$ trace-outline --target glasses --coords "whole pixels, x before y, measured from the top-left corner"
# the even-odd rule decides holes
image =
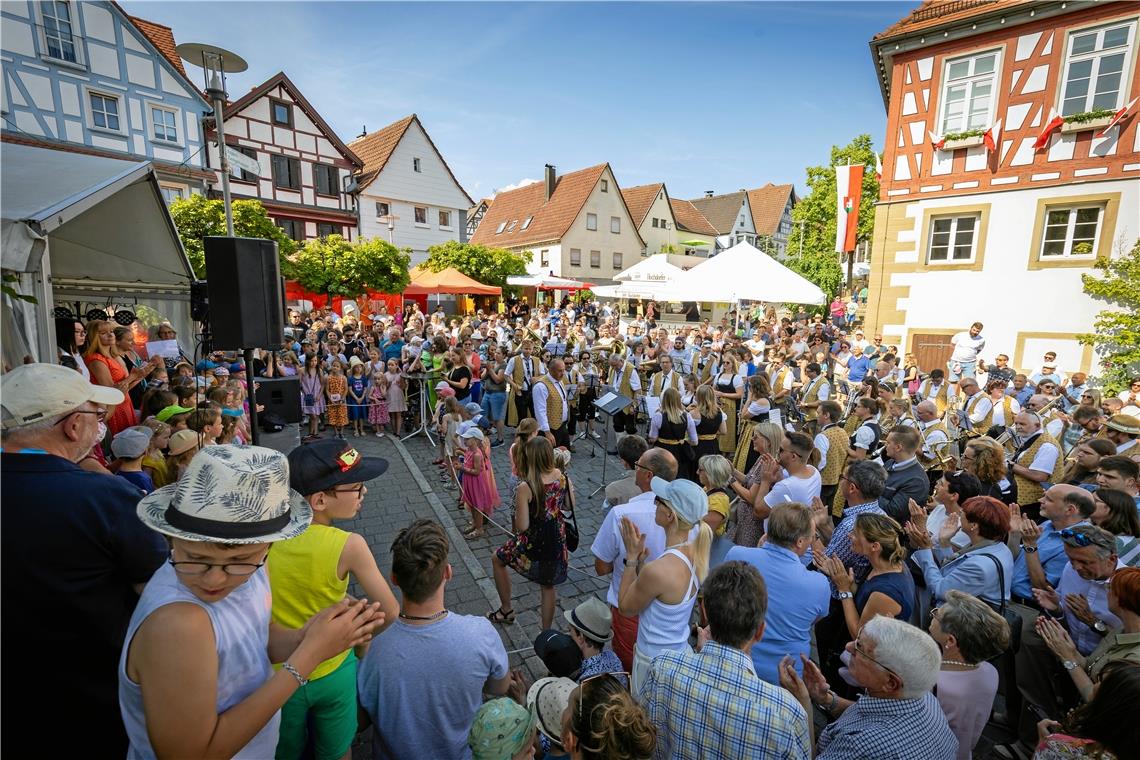
[[[855,653],[887,671],[901,680],[901,676],[896,672],[869,655],[861,646],[857,637],[857,639],[853,642],[854,646],[853,648]]]
[[[62,424],[72,414],[89,414],[96,415],[97,421],[101,422],[105,421],[108,413],[104,407],[97,410],[79,410],[72,412],[57,422],[57,425]]]
[[[259,563],[210,563],[194,561],[175,561],[172,553],[168,561],[178,574],[191,576],[204,575],[212,568],[219,567],[225,574],[233,576],[249,576],[265,565],[265,558]]]
[[[931,609],[929,613],[930,617],[932,621],[938,618],[941,610],[943,606],[936,606]]]
[[[1115,548],[1115,541],[1111,546],[1107,546],[1103,541],[1096,537],[1082,532],[1078,532],[1072,529],[1067,528],[1060,531],[1060,535],[1063,541],[1075,543],[1077,547],[1083,548],[1091,545],[1095,545],[1102,548]]]
[[[639,462],[634,463],[634,468],[643,470],[652,474],[654,470],[644,465]]]
[[[361,483],[355,486],[343,488],[337,488],[329,489],[334,493],[354,493],[358,498],[361,497],[365,487],[365,483]]]

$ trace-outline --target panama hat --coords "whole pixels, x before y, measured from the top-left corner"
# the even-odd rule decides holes
[[[1131,415],[1123,414],[1116,414],[1109,418],[1106,427],[1113,430],[1127,434],[1134,435],[1140,435],[1140,418]]]
[[[236,544],[266,543],[293,538],[301,534],[311,523],[312,511],[306,499],[290,487],[288,462],[285,455],[271,449],[254,446],[216,445],[204,448],[193,457],[185,474],[177,483],[160,488],[140,501],[137,508],[138,517],[147,526],[163,534],[188,541]]]
[[[574,680],[562,677],[548,677],[537,680],[527,692],[527,706],[536,714],[538,730],[552,740],[561,744],[562,738],[562,716],[568,703],[571,694],[578,685]]]
[[[612,625],[612,614],[608,605],[595,596],[591,596],[571,610],[564,611],[565,618],[569,624],[594,641],[604,643],[609,641],[613,638]]]

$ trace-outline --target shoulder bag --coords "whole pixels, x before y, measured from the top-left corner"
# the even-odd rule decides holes
[[[992,554],[982,552],[982,554],[994,562],[997,570],[999,585],[999,594],[1000,604],[996,605],[986,602],[990,607],[995,609],[1006,621],[1010,629],[1010,634],[1008,651],[1015,654],[1020,648],[1022,621],[1020,614],[1008,608],[1005,596],[1004,569],[999,559]]]
[[[580,534],[576,519],[570,481],[568,477],[563,476],[563,501],[561,510],[565,528],[565,540],[568,551],[572,554],[580,545]]]

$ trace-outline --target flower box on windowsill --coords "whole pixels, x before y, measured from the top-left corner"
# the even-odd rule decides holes
[[[941,150],[948,151],[965,148],[975,147],[984,144],[984,135],[973,135],[952,139],[946,139],[943,144]]]
[[[1074,133],[1096,129],[1100,129],[1107,126],[1112,120],[1115,114],[1108,115],[1085,121],[1081,121],[1063,122],[1060,128],[1060,132],[1064,134]]]

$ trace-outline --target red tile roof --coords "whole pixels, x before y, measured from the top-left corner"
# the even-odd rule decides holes
[[[357,166],[361,165],[361,160],[337,135],[300,91],[282,71],[278,73],[254,88],[237,100],[227,104],[224,110],[224,119],[232,118],[249,105],[266,94],[278,85],[282,86],[290,95],[294,101],[347,161]]]
[[[663,183],[655,183],[646,185],[627,188],[622,190],[622,195],[631,214],[634,223],[639,229],[653,203],[663,188]]]
[[[679,229],[698,234],[716,237],[717,231],[703,214],[690,201],[670,198],[670,202],[676,223]]]
[[[789,198],[794,192],[793,184],[775,185],[769,183],[762,187],[748,191],[748,195],[753,221],[758,235],[773,235],[777,232],[780,220]]]
[[[555,190],[548,201],[546,197],[546,182],[540,181],[497,194],[472,237],[471,243],[507,248],[561,239],[570,228],[609,165],[604,163],[556,177]],[[500,225],[506,223],[502,233],[495,234]],[[531,223],[523,227],[529,217]]]
[[[887,29],[875,35],[873,40],[877,41],[935,28],[977,16],[1010,9],[1022,5],[1029,5],[1034,0],[924,0],[917,8]]]
[[[418,125],[455,184],[466,197],[472,206],[477,205],[462,187],[415,113],[372,133],[356,139],[348,144],[364,163],[358,181],[359,185],[362,189],[372,182],[380,173],[410,126],[414,123]]]
[[[130,16],[129,18],[136,26],[183,77],[188,77],[181,58],[176,51],[176,42],[171,28],[167,26],[146,20],[138,17]]]

